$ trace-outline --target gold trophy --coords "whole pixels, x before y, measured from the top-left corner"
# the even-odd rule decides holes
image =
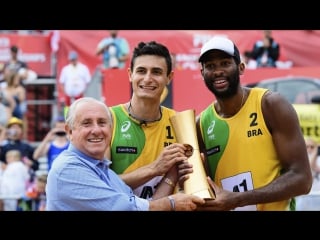
[[[177,142],[191,145],[193,149],[193,153],[188,159],[189,162],[193,164],[193,173],[191,173],[188,179],[184,183],[184,189],[185,193],[195,195],[205,199],[214,199],[215,197],[212,189],[211,189],[207,180],[205,169],[204,169],[200,153],[198,140],[196,132],[195,111],[194,109],[189,109],[178,113],[170,118],[172,124],[177,138]]]

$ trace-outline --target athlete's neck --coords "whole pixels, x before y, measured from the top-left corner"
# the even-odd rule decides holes
[[[228,118],[233,116],[241,109],[245,102],[247,95],[247,91],[245,88],[241,88],[240,93],[239,95],[239,93],[234,97],[233,97],[231,101],[227,101],[221,100],[216,102],[214,106],[215,106],[216,111],[219,115],[220,116],[224,118]],[[233,100],[235,99],[240,99],[238,100]]]
[[[156,122],[161,120],[162,116],[162,110],[160,105],[159,107],[159,111],[156,118],[149,118],[151,119],[145,118],[138,116],[140,114],[136,113],[139,111],[134,111],[134,109],[132,105],[131,101],[130,101],[127,109],[129,116],[135,120],[141,123],[140,124],[140,125],[150,123]]]

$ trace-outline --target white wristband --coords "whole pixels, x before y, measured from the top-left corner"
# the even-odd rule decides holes
[[[175,201],[173,197],[172,196],[168,196],[168,198],[170,202],[171,207],[171,211],[175,211]]]

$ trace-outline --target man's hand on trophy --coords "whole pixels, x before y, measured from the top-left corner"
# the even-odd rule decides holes
[[[158,157],[150,166],[150,167],[154,169],[155,175],[156,176],[164,175],[165,174],[176,164],[184,161],[188,159],[187,158],[185,152],[187,151],[187,147],[183,144],[178,143],[174,143],[170,145],[166,147],[165,147]]]
[[[228,211],[233,210],[238,207],[239,207],[241,200],[241,193],[237,192],[228,191],[221,188],[209,177],[207,177],[209,185],[213,190],[215,194],[215,199],[205,199],[206,201],[207,202],[196,210],[205,211]]]
[[[193,165],[187,160],[185,160],[178,164],[178,179],[179,189],[182,190],[183,190],[184,183],[188,178],[189,180],[189,174],[193,173]]]
[[[189,162],[188,159],[177,164],[178,170],[178,182],[180,191],[184,190],[183,189],[183,185],[186,180],[189,179],[189,174],[193,173],[193,167],[192,163]],[[193,152],[193,148],[191,145],[185,144],[185,145],[187,148],[186,155],[188,158],[192,156]],[[204,154],[202,153],[200,153],[201,159],[204,164]]]
[[[205,204],[205,200],[197,196],[188,194],[181,193],[178,193],[171,195],[168,197],[170,201],[171,207],[171,211],[193,211],[198,209],[201,205]]]

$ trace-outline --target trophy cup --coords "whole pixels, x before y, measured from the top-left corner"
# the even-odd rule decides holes
[[[191,173],[188,179],[184,183],[184,189],[185,193],[195,195],[202,198],[207,199],[214,199],[215,197],[212,189],[211,189],[207,180],[205,169],[204,169],[200,153],[198,139],[197,140],[195,117],[195,110],[189,109],[178,113],[170,118],[170,122],[172,123],[177,139],[177,142],[186,144],[191,145],[193,149],[193,153],[188,159],[189,162],[193,164],[193,173]]]

